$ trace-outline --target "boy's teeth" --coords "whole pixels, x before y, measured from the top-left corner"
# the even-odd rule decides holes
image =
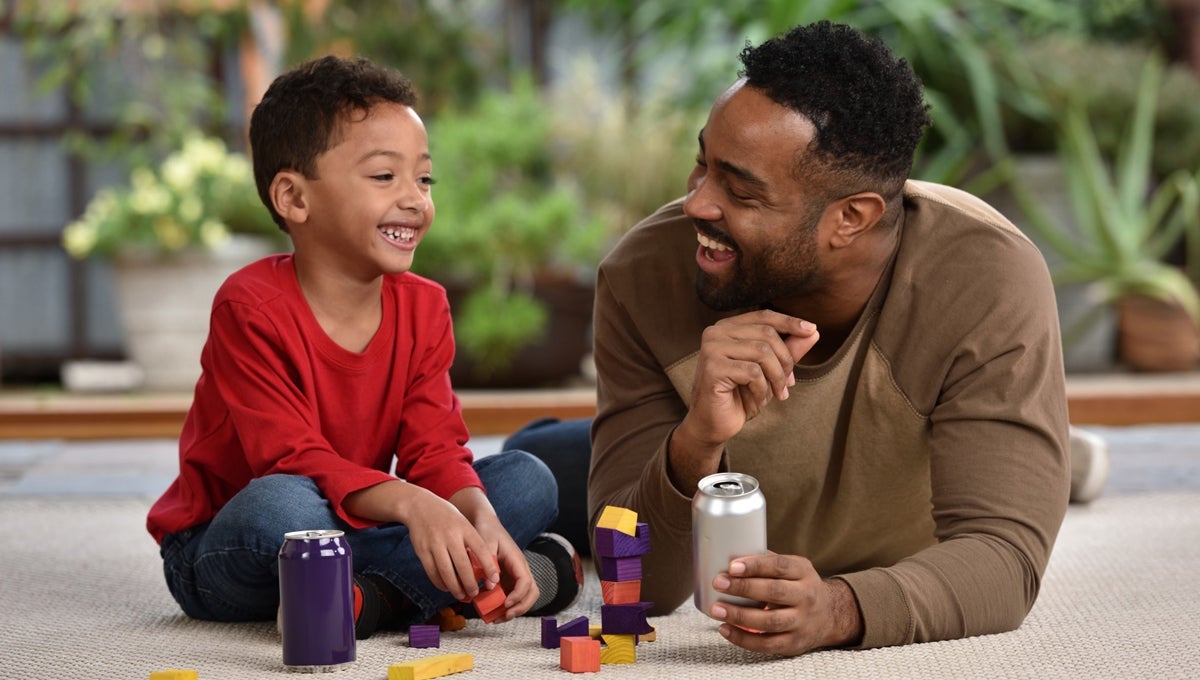
[[[697,234],[697,238],[699,243],[706,248],[717,251],[724,251],[731,250],[730,248],[705,236],[702,234]]]
[[[398,228],[389,228],[385,227],[382,231],[390,238],[403,241],[410,240],[415,236],[415,229],[406,227]]]

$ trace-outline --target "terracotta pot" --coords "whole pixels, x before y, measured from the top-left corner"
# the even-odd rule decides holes
[[[1119,301],[1119,356],[1123,363],[1136,370],[1158,372],[1194,370],[1200,358],[1200,329],[1180,304],[1175,301],[1169,302],[1142,295],[1127,295]]]

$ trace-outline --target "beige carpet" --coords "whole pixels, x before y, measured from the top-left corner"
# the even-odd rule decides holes
[[[1200,494],[1149,494],[1103,497],[1091,506],[1071,508],[1047,574],[1040,600],[1021,629],[1008,634],[860,652],[827,651],[792,659],[766,658],[737,649],[718,636],[712,623],[688,605],[667,617],[652,618],[660,640],[638,646],[636,665],[602,667],[603,676],[638,678],[1057,678],[1200,678]],[[279,640],[272,624],[211,624],[182,617],[164,586],[155,545],[141,527],[148,500],[0,499],[0,667],[0,679],[147,678],[152,670],[195,668],[203,680],[282,677]],[[443,634],[441,650],[408,648],[405,634],[385,634],[359,643],[357,665],[331,677],[386,679],[388,665],[438,653],[465,652],[474,654],[475,670],[455,677],[527,679],[570,676],[558,668],[558,651],[540,648],[538,620],[524,619],[494,627],[472,620],[466,630]],[[589,575],[585,597],[561,618],[581,614],[599,617],[598,583]]]

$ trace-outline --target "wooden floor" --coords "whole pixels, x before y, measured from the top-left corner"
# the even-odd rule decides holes
[[[0,439],[78,439],[171,438],[178,436],[191,394],[136,393],[122,394],[68,394],[58,390],[0,389]],[[1200,422],[1200,372],[1158,375],[1129,374],[1068,377],[1068,393],[1071,421],[1076,424],[1122,425]],[[595,411],[594,392],[590,387],[560,390],[460,391],[466,423],[474,435],[505,435],[534,419],[546,416],[567,418],[591,416]]]

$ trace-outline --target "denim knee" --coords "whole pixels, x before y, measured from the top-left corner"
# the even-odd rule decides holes
[[[475,462],[475,468],[487,491],[489,500],[509,531],[513,533],[510,523],[514,522],[533,531],[528,537],[529,541],[553,522],[558,512],[558,488],[555,478],[545,463],[527,452],[515,450],[490,455]]]

